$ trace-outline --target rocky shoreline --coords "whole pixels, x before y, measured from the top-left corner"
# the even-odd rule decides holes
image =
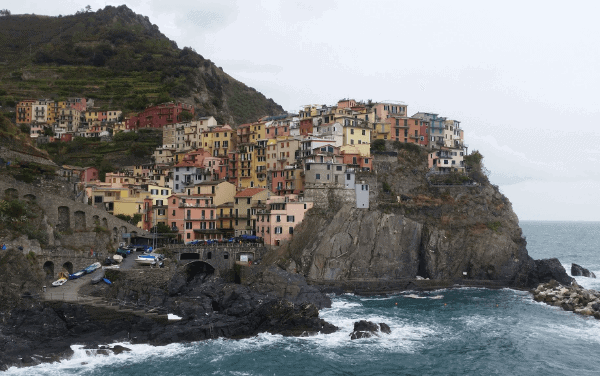
[[[600,320],[600,291],[585,289],[580,286],[574,281],[569,285],[563,285],[553,279],[550,282],[539,285],[533,292],[534,300],[554,306],[559,307],[567,311],[571,311],[578,314],[586,316],[592,316]]]
[[[229,283],[218,277],[200,274],[191,277],[179,271],[154,286],[147,283],[143,287],[125,273],[115,281],[113,288],[89,286],[91,294],[116,296],[125,301],[147,304],[151,303],[181,317],[180,321],[172,321],[162,318],[141,316],[129,311],[118,311],[96,306],[53,301],[38,301],[31,298],[25,299],[19,307],[2,316],[0,322],[0,371],[13,366],[23,367],[66,359],[73,355],[71,345],[83,345],[106,356],[115,350],[100,346],[118,342],[137,344],[166,345],[172,343],[197,341],[220,337],[234,339],[248,338],[264,332],[289,336],[307,336],[319,333],[329,334],[339,329],[319,317],[319,309],[332,306],[328,293],[349,292],[339,289],[333,292],[331,286],[309,286],[303,277],[271,265],[245,284]],[[361,294],[396,293],[402,291],[424,291],[441,288],[480,287],[493,288],[526,288],[506,283],[483,283],[479,281],[431,281],[415,280],[387,292],[365,289],[353,291]],[[539,261],[541,275],[530,275],[530,280],[538,280],[553,276],[568,283],[570,279],[560,264],[552,260]],[[357,339],[366,335],[354,333]],[[385,333],[387,329],[383,326],[379,330]]]

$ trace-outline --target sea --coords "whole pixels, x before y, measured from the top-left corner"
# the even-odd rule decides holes
[[[378,296],[368,297],[349,294],[333,296],[333,307],[321,310],[321,317],[341,328],[337,333],[303,338],[289,338],[278,335],[262,334],[252,338],[240,340],[219,339],[160,347],[122,343],[133,351],[115,356],[89,355],[79,346],[73,346],[75,354],[70,360],[28,368],[10,368],[5,375],[96,375],[100,376],[149,375],[375,375],[600,375],[600,320],[582,316],[534,301],[528,292],[509,289],[491,290],[476,288],[459,288],[433,291],[423,294],[408,292],[384,297]],[[557,257],[569,273],[572,262],[592,270],[600,278],[600,222],[568,222],[522,221],[521,226],[527,239],[529,254],[535,259]],[[392,334],[365,339],[350,340],[354,322],[362,319],[389,324]],[[600,280],[576,276],[577,283],[587,288],[600,289]]]

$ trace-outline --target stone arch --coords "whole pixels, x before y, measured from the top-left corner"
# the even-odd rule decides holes
[[[117,227],[114,227],[112,230],[113,237],[113,241],[116,242],[118,241],[118,235],[119,235]]]
[[[200,275],[204,278],[210,275],[214,274],[215,268],[210,264],[206,262],[202,261],[192,261],[186,265],[184,269],[188,282],[195,278],[196,276]]]
[[[24,199],[32,202],[35,201],[36,201],[37,197],[35,195],[31,194],[27,194],[23,196]]]
[[[106,218],[102,218],[102,225],[103,227],[108,229],[108,222]]]
[[[69,273],[69,274],[73,274],[73,264],[69,261],[68,261],[64,263],[62,267],[63,267],[63,271],[65,271]]]
[[[17,199],[18,197],[18,193],[17,189],[13,188],[9,188],[4,191],[5,198],[10,199]]]
[[[71,226],[70,223],[70,208],[66,206],[59,206],[58,209],[58,220],[57,227],[60,231],[64,231],[69,230]]]
[[[43,265],[43,269],[46,275],[47,280],[48,279],[52,279],[54,276],[54,263],[51,261],[46,261]]]
[[[85,231],[86,229],[86,215],[84,211],[75,211],[74,214],[74,229],[77,231]]]
[[[121,226],[119,230],[119,231],[121,235],[128,232],[127,228],[125,226]]]
[[[200,254],[198,253],[181,253],[180,256],[180,260],[199,260],[200,258]]]
[[[94,215],[92,218],[93,222],[95,226],[99,226],[100,224],[100,220],[98,215]]]

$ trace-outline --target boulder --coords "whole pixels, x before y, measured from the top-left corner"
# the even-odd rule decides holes
[[[373,336],[377,336],[380,331],[383,333],[389,334],[392,332],[388,324],[382,323],[378,324],[365,320],[361,320],[354,323],[354,327],[353,331],[350,336],[351,340],[363,338],[369,338]]]
[[[596,278],[595,274],[587,269],[577,264],[573,263],[572,262],[571,269],[571,275],[574,276],[580,276],[592,278]]]

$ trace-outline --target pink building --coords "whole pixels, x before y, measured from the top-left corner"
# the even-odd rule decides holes
[[[172,124],[182,122],[181,114],[185,111],[194,115],[195,111],[194,107],[191,105],[183,103],[177,103],[169,102],[146,108],[144,111],[135,116],[132,116],[126,120],[126,129],[151,128],[162,128],[167,124]]]
[[[309,201],[304,201],[296,195],[291,194],[284,196],[272,196],[266,201],[266,210],[261,210],[257,213],[256,228],[256,235],[263,238],[265,244],[277,246],[284,242],[292,239],[295,227],[301,223],[307,210],[313,207],[313,202]]]
[[[283,124],[279,125],[275,125],[268,127],[266,127],[266,137],[267,139],[271,139],[284,136],[289,136],[290,134],[290,128],[289,124]]]
[[[83,171],[80,176],[80,181],[86,183],[92,181],[98,180],[99,178],[98,169],[94,167],[88,167],[83,170]]]
[[[346,153],[342,151],[343,163],[350,167],[357,168],[361,171],[372,171],[372,163],[373,157],[366,157],[362,156],[358,153]]]
[[[217,220],[216,213],[216,208],[210,197],[198,195],[171,195],[168,199],[168,222],[170,226],[178,231],[178,240],[182,240],[186,243],[199,239],[216,239],[221,238],[220,232],[217,228],[216,224]]]

